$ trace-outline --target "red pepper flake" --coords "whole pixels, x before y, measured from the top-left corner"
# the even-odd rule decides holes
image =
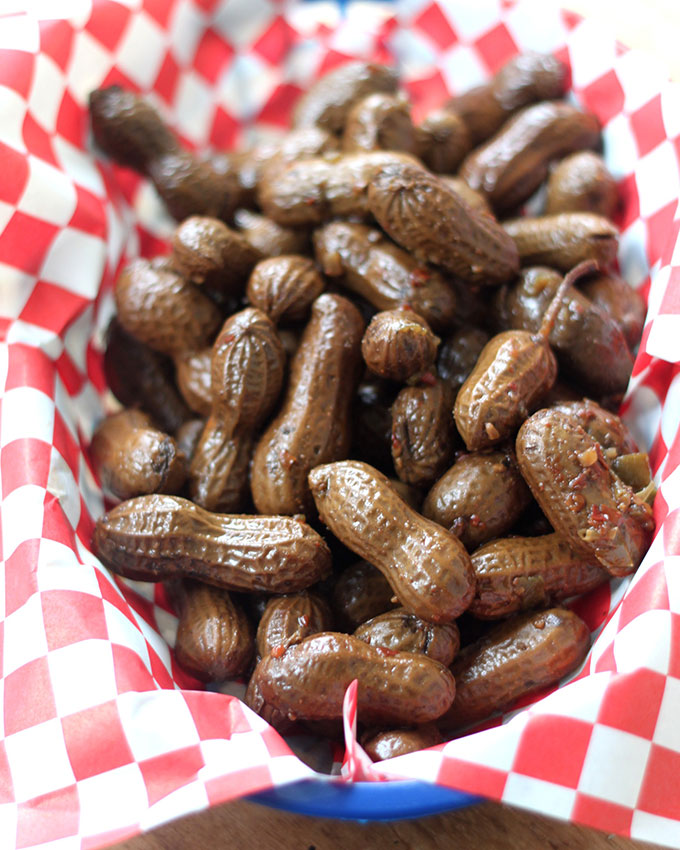
[[[398,651],[394,650],[384,647],[379,646],[374,648],[381,654],[388,657],[394,656],[398,654]]]
[[[280,459],[283,465],[289,469],[297,462],[297,458],[293,455],[286,449],[282,449],[280,453]]]
[[[303,614],[298,617],[298,623],[301,627],[306,628],[309,624],[309,617],[307,614]]]
[[[314,206],[316,202],[316,199],[312,197],[307,197],[309,198],[305,198],[304,203],[309,206]]]
[[[411,272],[410,279],[411,285],[415,288],[419,288],[426,285],[429,280],[430,280],[431,274],[426,268],[418,267]]]
[[[430,371],[423,373],[420,379],[421,383],[430,386],[435,386],[437,382],[436,376]]]
[[[396,452],[400,452],[402,445],[400,439],[395,435],[397,434],[392,433],[391,438],[392,449]]]
[[[286,647],[283,645],[278,645],[272,649],[271,654],[274,658],[278,658],[282,657],[286,650]]]
[[[231,333],[229,333],[222,338],[222,344],[229,344],[235,340],[235,335]]]

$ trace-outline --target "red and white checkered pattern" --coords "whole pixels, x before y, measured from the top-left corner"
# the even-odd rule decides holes
[[[520,703],[502,719],[432,750],[372,765],[355,740],[356,691],[347,691],[345,719],[347,749],[338,781],[416,777],[634,837],[680,847],[680,739],[676,719],[680,706],[680,364],[680,98],[650,57],[626,50],[591,24],[531,2],[434,3],[429,0],[349,3],[345,13],[332,3],[284,3],[260,0],[96,0],[60,17],[60,0],[52,0],[49,20],[18,13],[0,19],[0,459],[2,594],[0,629],[3,737],[0,743],[0,845],[4,848],[50,847],[71,850],[101,847],[180,815],[250,792],[314,775],[272,729],[234,697],[206,691],[178,668],[164,638],[175,622],[160,587],[149,600],[102,568],[88,550],[93,522],[105,506],[85,452],[105,394],[100,337],[112,310],[111,287],[120,265],[133,255],[164,252],[171,223],[148,184],[97,157],[88,138],[87,95],[96,86],[119,82],[150,97],[191,147],[230,148],[258,128],[280,132],[298,95],[315,77],[354,56],[397,62],[418,114],[484,78],[520,49],[553,50],[571,64],[574,99],[597,113],[603,123],[606,155],[626,203],[620,218],[622,271],[649,298],[649,316],[624,411],[640,439],[649,447],[660,488],[655,507],[659,530],[648,556],[633,580],[617,580],[574,604],[593,630],[595,643],[582,669],[561,687]]]

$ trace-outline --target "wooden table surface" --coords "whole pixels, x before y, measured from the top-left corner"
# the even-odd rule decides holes
[[[343,850],[347,848],[378,850],[529,850],[641,850],[658,846],[625,839],[492,803],[485,803],[446,814],[408,821],[365,824],[304,817],[266,808],[250,802],[234,802],[162,826],[153,832],[117,845],[116,850],[216,850]]]
[[[208,847],[213,850],[240,850],[253,847],[259,850],[344,850],[348,848],[369,848],[375,850],[516,850],[651,850],[659,846],[630,840],[489,802],[445,814],[409,821],[364,824],[305,817],[271,809],[250,802],[236,801],[166,824],[152,832],[117,845],[113,850],[197,850]],[[621,42],[637,48],[651,49],[658,60],[663,61],[673,79],[680,80],[680,3],[674,0],[566,0],[559,5],[596,19],[614,31]]]

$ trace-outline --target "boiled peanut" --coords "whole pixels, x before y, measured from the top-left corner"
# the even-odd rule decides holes
[[[192,419],[183,423],[177,431],[176,436],[176,441],[179,449],[185,456],[189,464],[193,456],[205,424],[204,419]]]
[[[389,582],[402,605],[427,621],[437,623],[450,622],[467,608],[474,594],[474,586],[469,556],[458,539],[438,525],[416,513],[392,489],[387,478],[369,465],[355,461],[343,461],[315,467],[309,475],[310,487],[321,519],[346,546],[380,570]]]
[[[242,295],[249,275],[261,256],[243,236],[215,218],[204,216],[191,216],[183,221],[174,232],[172,241],[174,266],[183,276],[194,283],[205,287],[205,291],[219,302],[229,295]]]
[[[438,725],[445,728],[456,728],[481,720],[507,708],[520,697],[537,689],[554,684],[577,667],[583,660],[589,648],[590,636],[587,626],[576,614],[564,609],[555,608],[542,612],[525,614],[500,624],[477,642],[464,648],[454,662],[451,669],[457,682],[457,693],[452,707],[440,720]]]
[[[546,101],[525,108],[507,122],[488,142],[472,151],[463,162],[460,169],[460,176],[474,189],[483,193],[497,215],[504,215],[515,209],[532,195],[547,176],[550,162],[578,150],[597,147],[600,136],[600,124],[592,113],[584,113],[567,103]]]
[[[373,317],[362,339],[361,350],[364,361],[371,371],[380,377],[402,382],[421,374],[430,368],[435,358],[439,340],[431,331],[425,320],[413,310],[399,309],[380,312]]]
[[[581,211],[595,213],[608,218],[612,217],[616,209],[618,201],[618,192],[616,182],[608,170],[601,156],[591,151],[583,151],[571,155],[560,161],[551,172],[547,183],[546,206],[545,211],[548,215],[565,212]]]
[[[533,537],[515,537],[496,540],[481,547],[471,554],[477,582],[476,596],[469,609],[470,614],[483,619],[496,619],[506,617],[524,609],[544,606],[567,597],[584,593],[606,582],[609,576],[594,559],[587,560],[556,533]]]
[[[247,206],[256,206],[257,191],[261,183],[268,179],[268,173],[271,169],[296,161],[320,156],[339,149],[339,144],[336,137],[320,127],[306,127],[292,130],[278,138],[259,142],[251,148],[237,151],[231,154],[232,162],[236,165],[240,183],[246,194],[243,200]]]
[[[149,261],[137,258],[124,269],[116,284],[115,295],[119,321],[126,331],[155,350],[174,358],[178,358],[200,350],[210,343],[220,324],[221,316],[217,306],[201,292],[176,272],[153,267]]]
[[[289,254],[305,254],[309,245],[309,233],[303,229],[289,228],[278,224],[265,216],[248,209],[237,209],[234,215],[234,221],[244,239],[263,257],[271,257]]]
[[[106,338],[107,347],[104,356],[104,369],[108,386],[119,402],[126,407],[137,407],[147,413],[158,428],[167,433],[174,434],[191,415],[191,411],[177,390],[174,382],[172,361],[144,344],[126,331],[115,318],[109,326]]]
[[[631,350],[635,349],[641,338],[647,310],[644,300],[638,291],[631,286],[623,278],[611,273],[593,275],[581,283],[580,288],[584,295],[596,306],[605,310],[620,327]]]
[[[392,725],[427,723],[439,717],[451,706],[455,693],[455,683],[447,668],[422,654],[395,652],[371,646],[350,635],[328,632],[313,636],[286,648],[282,655],[269,654],[258,663],[252,678],[266,703],[292,720],[320,720],[341,718],[345,691],[354,679],[358,680],[358,718],[361,723]]]
[[[183,397],[193,412],[204,418],[210,415],[212,403],[211,367],[213,350],[211,346],[206,346],[198,351],[187,354],[176,361],[176,383]]]
[[[172,357],[182,378],[181,385],[188,389],[186,402],[199,406],[198,412],[205,411],[206,405],[202,392],[206,347],[210,345],[221,321],[221,313],[216,304],[202,292],[177,273],[139,258],[127,266],[117,281],[114,293],[120,322],[124,329],[156,351]],[[197,361],[192,359],[198,354],[202,356]],[[191,361],[184,365],[185,360]]]
[[[451,99],[445,104],[445,108],[460,116],[468,129],[473,144],[477,144],[491,137],[513,113],[535,101],[549,100],[560,97],[564,92],[567,82],[567,68],[551,54],[544,54],[528,51],[512,58],[488,82]]]
[[[382,150],[401,151],[408,153],[416,153],[418,142],[416,130],[412,122],[408,100],[403,95],[376,92],[356,102],[349,111],[343,133],[342,144],[344,150],[349,152]]]
[[[469,451],[475,451],[497,445],[512,436],[535,404],[556,380],[557,365],[554,355],[548,345],[538,345],[536,338],[526,331],[505,331],[493,337],[482,351],[475,367],[457,394],[454,411],[456,426]]]
[[[361,740],[363,748],[374,762],[388,759],[429,748],[445,742],[436,725],[433,723],[420,726],[416,728],[384,731],[367,733]]]
[[[365,225],[342,221],[332,221],[314,233],[314,246],[317,259],[326,275],[340,279],[347,288],[364,298],[378,310],[389,310],[407,305],[424,318],[435,332],[452,326],[456,313],[456,297],[454,291],[442,274],[415,261],[411,255],[388,240],[380,230]]]
[[[417,512],[419,512],[422,504],[423,496],[422,490],[415,486],[406,483],[396,478],[389,478],[390,484],[404,502]]]
[[[565,294],[579,278],[593,271],[595,264],[589,261],[579,264],[565,276],[555,292],[549,307],[543,315],[538,333],[533,335],[521,330],[500,333],[485,346],[475,367],[461,388],[456,398],[454,413],[457,427],[468,449],[476,450],[497,444],[513,434],[535,404],[554,384],[557,374],[557,363],[548,341]]]
[[[354,636],[374,646],[396,651],[422,653],[446,666],[451,664],[460,646],[460,637],[457,626],[453,623],[438,625],[427,622],[402,608],[397,608],[374,617],[361,625],[354,631]]]
[[[504,222],[504,228],[514,241],[523,265],[546,265],[562,271],[567,271],[584,260],[594,259],[600,268],[608,267],[616,257],[618,245],[618,230],[607,218],[591,213],[573,212],[535,218],[525,217]]]
[[[297,255],[285,255],[260,261],[253,270],[248,281],[246,293],[250,303],[261,310],[275,323],[298,322],[306,319],[312,303],[323,291],[325,285],[311,259]]]
[[[620,455],[632,454],[638,451],[637,445],[632,435],[620,417],[589,399],[584,399],[577,401],[563,401],[553,404],[553,408],[576,420],[586,433],[599,443],[607,460],[611,461]]]
[[[386,165],[416,164],[416,160],[407,154],[383,151],[374,151],[351,154],[330,154],[325,157],[305,160],[271,170],[260,186],[258,194],[259,204],[266,215],[282,225],[295,226],[317,224],[335,217],[356,216],[366,217],[368,212],[367,190],[376,173]]]
[[[582,292],[573,287],[564,297],[548,339],[564,372],[580,382],[588,391],[598,395],[625,390],[632,370],[633,360],[621,328],[613,318],[590,302]],[[521,269],[518,280],[513,286],[501,288],[496,295],[494,307],[498,324],[504,328],[521,328],[535,332],[540,324],[546,308],[556,292],[561,280],[560,275],[551,269],[540,267]]]
[[[472,146],[467,126],[458,115],[445,109],[440,109],[429,112],[417,128],[417,145],[414,151],[428,168],[437,174],[451,174],[456,171],[460,163]]]
[[[493,214],[487,201],[483,194],[471,188],[461,177],[452,175],[440,174],[440,179],[466,203],[477,212],[493,217]]]
[[[188,500],[173,496],[151,495],[128,500],[107,513],[97,521],[93,538],[94,551],[106,566],[118,573],[135,577],[145,572],[147,580],[161,580],[178,575],[198,579],[209,584],[234,590],[264,590],[275,594],[303,590],[330,573],[330,553],[322,538],[298,518],[211,514]]]
[[[336,579],[332,595],[332,605],[339,624],[350,632],[364,622],[397,606],[398,602],[388,581],[378,569],[365,561],[360,561],[345,569]]]
[[[316,126],[324,128],[332,133],[340,133],[345,126],[349,111],[356,102],[375,92],[395,93],[397,89],[398,81],[395,69],[375,63],[357,62],[348,63],[321,77],[298,101],[294,109],[293,124],[295,128]]]
[[[531,496],[520,474],[513,450],[466,454],[458,458],[451,468],[436,482],[426,497],[422,509],[423,515],[448,529],[457,536],[469,551],[489,540],[508,532],[513,526],[530,502]]]
[[[117,163],[134,169],[151,179],[170,212],[176,219],[181,220],[193,214],[214,215],[223,218],[229,218],[238,198],[238,182],[233,172],[216,169],[209,160],[202,160],[182,148],[176,136],[163,122],[157,111],[139,96],[115,85],[93,91],[88,98],[93,133],[98,146]]]
[[[246,672],[253,656],[254,644],[252,628],[242,608],[226,590],[209,586],[200,582],[183,582],[175,650],[178,664],[201,680],[210,681],[221,681],[241,675]]]
[[[293,514],[313,511],[313,503],[307,483],[307,473],[318,463],[347,456],[350,445],[350,417],[354,391],[360,376],[360,343],[364,324],[357,309],[346,299],[338,295],[322,294],[313,304],[312,315],[292,362],[288,387],[282,407],[256,445],[251,471],[251,489],[254,503],[261,513]]]
[[[394,384],[369,375],[358,386],[352,414],[352,446],[350,454],[354,458],[365,461],[389,474],[393,471],[391,448],[392,416],[391,408],[397,394],[397,389]]]
[[[625,575],[635,570],[650,544],[654,525],[651,508],[612,472],[599,445],[575,420],[561,411],[551,408],[536,412],[521,427],[517,437],[517,455],[520,469],[535,498],[555,530],[586,558],[595,559],[613,576]]]
[[[153,428],[149,415],[137,410],[126,410],[106,418],[95,430],[90,448],[90,454],[95,469],[103,486],[120,499],[152,493],[177,493],[183,485],[186,475],[186,460],[173,438]]]
[[[479,328],[465,326],[458,329],[442,342],[438,349],[437,368],[437,373],[449,386],[454,393],[460,388],[474,368],[484,347],[490,340],[489,333]]]
[[[402,482],[419,487],[429,487],[451,463],[457,444],[457,437],[453,419],[451,415],[453,396],[447,384],[434,378],[430,381],[404,388],[399,393],[392,407],[391,448],[395,471]]]
[[[289,646],[311,635],[330,630],[333,624],[331,611],[326,601],[318,595],[306,591],[301,593],[271,598],[266,606],[259,623],[256,638],[257,652],[261,658],[273,652],[280,654]]]
[[[248,308],[228,318],[213,345],[211,369],[212,407],[191,463],[189,479],[189,489],[192,501],[209,510],[231,512],[242,509],[246,501],[248,489],[248,467],[253,445],[253,435],[269,414],[279,396],[284,376],[285,354],[272,321],[260,310]]]
[[[476,212],[443,182],[417,163],[400,162],[384,165],[373,173],[367,192],[368,208],[388,235],[413,254],[416,260],[423,262],[429,261],[458,276],[469,284],[488,285],[499,285],[512,277],[519,267],[517,251],[512,241],[502,227],[489,217]]]

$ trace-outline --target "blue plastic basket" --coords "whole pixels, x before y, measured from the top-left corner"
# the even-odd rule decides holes
[[[480,798],[446,788],[417,781],[335,783],[322,780],[306,780],[259,793],[248,798],[253,802],[299,814],[345,820],[366,821],[387,821],[421,817],[461,808],[479,802]]]

